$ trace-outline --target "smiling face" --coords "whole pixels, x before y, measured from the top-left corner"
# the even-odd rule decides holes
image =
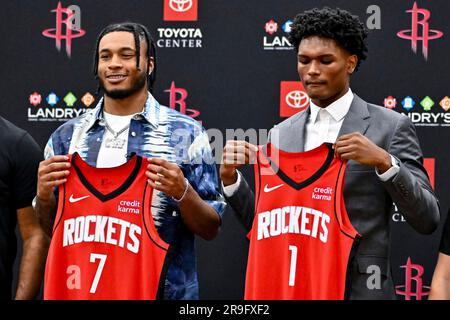
[[[298,72],[308,95],[314,103],[320,107],[326,107],[344,95],[349,90],[349,79],[355,68],[357,63],[357,55],[352,55],[340,46],[335,40],[316,36],[310,36],[301,40],[298,50]]]
[[[100,85],[106,95],[113,99],[124,99],[142,91],[147,91],[147,43],[142,39],[140,43],[140,59],[139,63],[140,71],[136,66],[136,48],[133,33],[122,31],[107,33],[100,41],[99,46],[98,74]],[[150,66],[149,71],[153,70],[153,61],[149,60]]]

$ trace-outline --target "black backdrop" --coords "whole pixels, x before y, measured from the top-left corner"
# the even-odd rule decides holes
[[[372,28],[369,38],[369,57],[353,77],[351,85],[353,91],[368,101],[382,105],[388,96],[396,98],[396,111],[409,115],[415,122],[424,154],[429,163],[428,170],[435,180],[435,189],[440,201],[443,215],[450,202],[448,196],[449,185],[450,141],[449,137],[450,113],[438,104],[445,96],[450,95],[449,40],[450,26],[447,20],[450,4],[447,0],[416,1],[418,9],[428,9],[431,15],[429,20],[430,28],[444,32],[442,38],[428,41],[428,57],[423,56],[422,42],[419,38],[416,54],[411,47],[411,41],[397,36],[398,31],[413,29],[411,11],[415,1],[361,0],[303,0],[198,0],[197,20],[175,21],[164,15],[164,0],[139,1],[135,0],[61,0],[62,9],[75,4],[79,10],[79,25],[86,35],[73,39],[68,57],[66,40],[62,40],[61,51],[57,50],[54,38],[45,37],[42,32],[56,27],[57,0],[15,0],[2,3],[0,30],[3,42],[1,51],[0,114],[30,132],[43,148],[50,135],[62,122],[59,113],[88,108],[81,100],[87,92],[95,96],[97,85],[91,72],[94,46],[98,33],[107,24],[129,20],[144,23],[158,42],[158,72],[154,95],[163,104],[170,105],[170,88],[172,84],[188,93],[185,103],[189,114],[194,110],[201,112],[197,117],[206,128],[216,128],[225,134],[226,128],[268,129],[283,119],[280,115],[280,85],[282,81],[298,81],[295,53],[284,44],[286,34],[282,26],[298,12],[317,6],[339,6],[356,14]],[[239,299],[243,297],[247,250],[248,246],[244,229],[232,211],[227,209],[220,234],[213,242],[197,241],[201,299]],[[419,236],[395,213],[392,220],[392,269],[396,286],[412,285],[409,295],[399,294],[400,299],[427,298],[423,295],[428,289],[436,261],[438,241],[442,227],[430,236]],[[435,102],[431,111],[427,111],[419,104],[427,95]],[[416,102],[410,111],[402,107],[401,101],[408,96]],[[413,277],[422,272],[422,288],[406,276],[408,269]],[[272,20],[277,23],[277,31],[271,34],[265,30],[266,23]],[[71,107],[63,99],[70,92],[78,99]],[[45,99],[52,92],[59,98],[56,104]],[[253,178],[250,169],[243,171],[250,182]],[[419,27],[418,35],[423,38],[423,28]],[[412,267],[404,267],[410,257]],[[177,90],[176,97],[180,97],[183,91]],[[68,31],[64,26],[62,35]],[[71,30],[75,35],[81,31]]]

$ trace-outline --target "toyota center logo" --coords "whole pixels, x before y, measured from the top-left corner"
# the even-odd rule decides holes
[[[170,0],[169,3],[169,7],[173,10],[177,12],[185,12],[192,8],[193,2],[192,0]]]
[[[198,11],[198,0],[164,0],[164,21],[197,21]]]
[[[282,81],[280,91],[280,117],[289,117],[307,108],[309,104],[309,98],[305,91],[303,86],[300,81]]]

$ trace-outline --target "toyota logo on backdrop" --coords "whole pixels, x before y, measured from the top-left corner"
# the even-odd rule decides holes
[[[286,95],[286,96],[285,100],[288,105],[293,108],[300,109],[304,109],[308,106],[309,102],[308,95],[304,92],[299,90],[295,90],[290,92]]]
[[[164,0],[164,21],[197,21],[198,17],[198,0]]]
[[[289,117],[301,111],[306,109],[309,105],[309,98],[305,91],[304,87],[300,81],[282,81],[280,88],[280,117]]]
[[[191,0],[169,0],[169,7],[173,10],[177,12],[185,12],[189,10],[192,6],[193,5],[193,1]]]

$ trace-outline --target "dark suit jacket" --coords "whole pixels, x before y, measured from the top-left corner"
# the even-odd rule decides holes
[[[409,224],[420,233],[430,234],[437,228],[440,218],[439,205],[430,185],[428,176],[422,164],[423,158],[414,126],[408,117],[388,109],[368,103],[355,95],[348,113],[343,122],[339,135],[355,132],[359,132],[399,160],[400,171],[395,177],[383,183],[376,174],[374,168],[349,161],[346,172],[344,195],[347,211],[352,224],[362,236],[356,255],[350,266],[350,299],[396,299],[391,275],[389,258],[390,220],[394,201]],[[269,140],[280,149],[290,152],[304,152],[306,122],[310,113],[309,108],[278,124],[271,130]],[[237,192],[226,200],[240,216],[247,228],[251,227],[254,214],[254,195],[243,178]],[[378,266],[381,271],[381,289],[369,289],[367,281],[374,271],[369,266]]]

